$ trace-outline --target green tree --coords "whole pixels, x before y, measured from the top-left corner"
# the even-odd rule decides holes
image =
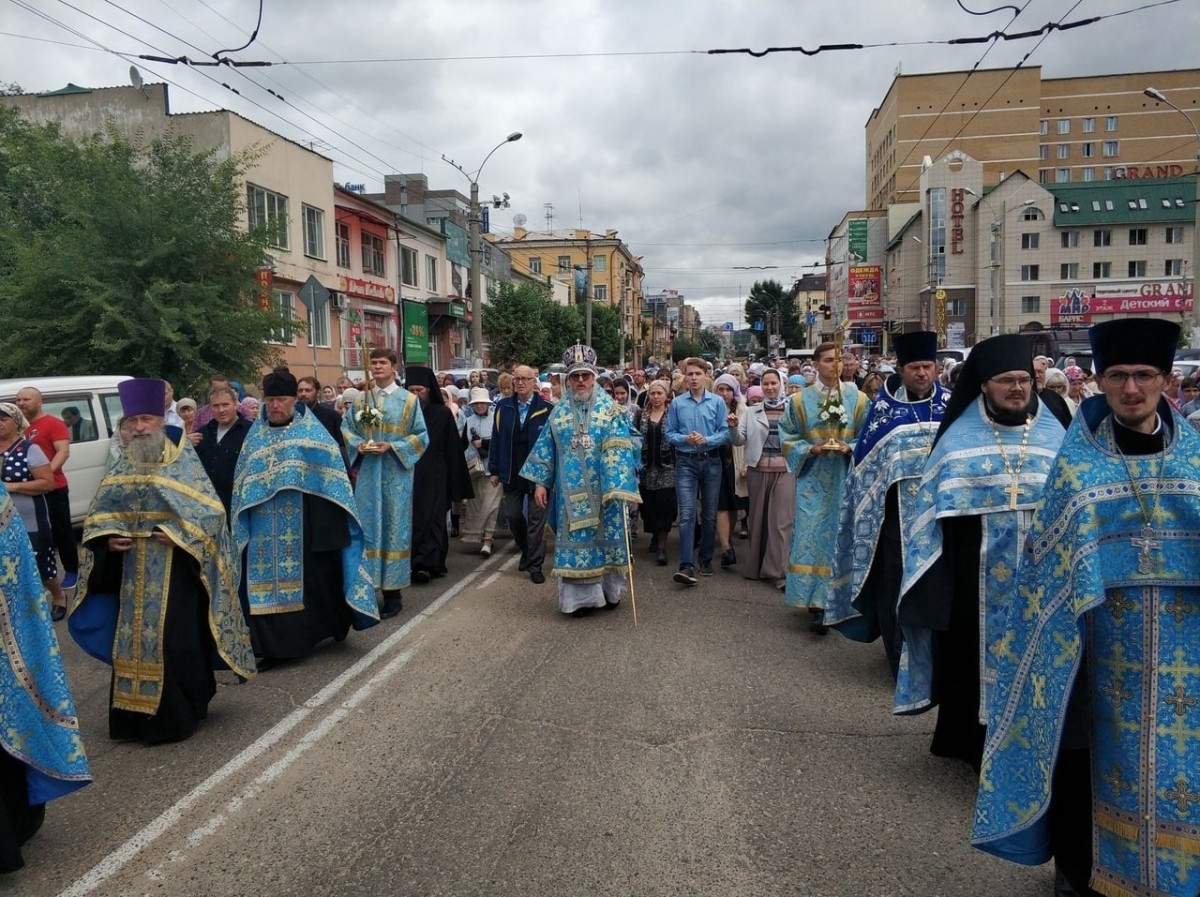
[[[768,334],[781,334],[787,345],[800,345],[803,337],[803,327],[798,318],[793,295],[785,290],[780,283],[772,279],[754,282],[745,305],[745,315],[752,328],[758,322],[763,322],[763,330],[753,329],[764,350],[768,348]]]
[[[170,134],[141,145],[112,132],[77,142],[62,136],[57,126],[28,124],[11,109],[0,108],[0,321],[0,376],[113,373],[159,376],[185,388],[218,371],[245,379],[277,360],[279,349],[267,340],[289,338],[295,326],[274,309],[258,307],[254,273],[268,261],[264,234],[246,233],[240,223],[243,214],[241,176],[253,160],[249,155],[220,160],[213,151],[193,152],[189,139]]]
[[[585,322],[582,314],[577,307],[559,305],[551,300],[545,313],[544,324],[546,337],[543,354],[537,359],[539,364],[552,363],[561,361],[563,351],[578,340],[582,340],[585,333]]]
[[[494,365],[539,364],[546,350],[547,333],[541,324],[548,312],[548,306],[555,306],[546,288],[529,282],[514,283],[496,282],[489,288],[489,302],[483,306],[483,327],[491,361]]]
[[[614,365],[619,362],[620,348],[620,316],[617,310],[607,305],[594,303],[592,323],[592,347],[596,350],[599,363],[603,365]]]

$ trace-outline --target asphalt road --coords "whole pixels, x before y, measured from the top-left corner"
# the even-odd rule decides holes
[[[403,615],[241,685],[225,677],[199,733],[184,743],[155,747],[111,743],[107,736],[108,669],[80,653],[59,628],[96,782],[48,808],[47,825],[25,848],[26,870],[0,878],[0,895],[608,895],[1050,895],[1051,870],[1005,864],[968,847],[975,781],[968,768],[928,754],[933,717],[895,718],[889,712],[889,679],[881,647],[807,633],[806,616],[786,608],[774,588],[724,571],[686,591],[669,580],[674,567],[654,567],[643,536],[636,551],[637,630],[627,600],[616,610],[570,619],[557,613],[553,581],[536,587],[520,572],[508,541],[486,563],[455,541],[448,578],[406,590]]]

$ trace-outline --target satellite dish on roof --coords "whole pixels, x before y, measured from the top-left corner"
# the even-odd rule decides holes
[[[131,65],[129,72],[130,81],[133,87],[138,90],[142,90],[144,82],[139,70],[135,65]]]
[[[513,224],[518,227],[523,226],[528,220],[526,215],[519,213],[513,217]]]

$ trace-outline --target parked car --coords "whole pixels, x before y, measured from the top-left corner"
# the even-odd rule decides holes
[[[23,387],[36,387],[43,395],[43,412],[62,418],[64,410],[73,409],[78,415],[69,456],[63,469],[68,479],[72,523],[81,524],[108,466],[110,439],[122,415],[116,384],[130,378],[126,376],[76,376],[0,380],[0,400],[11,402]]]

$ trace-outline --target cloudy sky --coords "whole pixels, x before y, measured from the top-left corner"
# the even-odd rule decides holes
[[[906,73],[1036,64],[1050,77],[1200,66],[1200,4],[1193,0],[1022,0],[987,14],[1003,0],[963,0],[971,15],[954,0],[583,0],[264,0],[257,40],[231,58],[277,63],[269,68],[203,69],[135,60],[138,53],[198,58],[247,43],[259,12],[258,0],[0,0],[0,84],[15,82],[28,91],[52,90],[71,82],[90,87],[127,85],[134,60],[147,82],[169,80],[173,112],[228,108],[334,158],[336,179],[381,189],[384,173],[425,171],[433,187],[467,188],[467,181],[440,159],[444,153],[471,171],[512,130],[525,137],[496,151],[479,180],[483,197],[508,191],[513,207],[492,214],[493,230],[511,229],[513,215],[524,214],[531,229],[544,229],[547,203],[556,228],[616,229],[645,265],[647,293],[674,287],[698,307],[705,325],[736,321],[753,280],[772,276],[788,284],[822,258],[823,239],[845,212],[864,207],[864,124],[899,70]],[[1024,40],[950,46],[946,40],[1003,31],[1014,33],[1104,16],[1094,24]],[[863,50],[713,56],[702,51],[721,48],[816,47],[825,44],[863,44]]]

